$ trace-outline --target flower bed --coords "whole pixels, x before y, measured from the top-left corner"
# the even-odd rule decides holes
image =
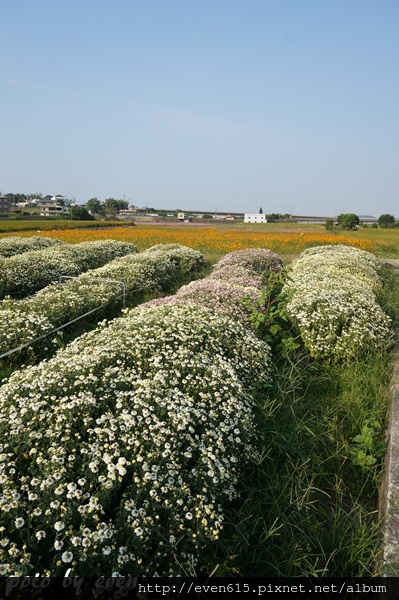
[[[207,543],[217,538],[223,525],[223,506],[235,496],[235,485],[251,447],[253,429],[249,391],[258,382],[269,380],[270,354],[268,346],[239,324],[206,308],[192,305],[172,305],[128,311],[125,316],[80,337],[50,360],[13,374],[0,390],[0,485],[3,528],[0,555],[3,575],[33,574],[62,575],[71,567],[71,575],[166,574],[190,572]]]
[[[381,284],[378,272],[378,260],[367,252],[346,246],[325,246],[306,250],[293,265],[290,275],[290,279],[283,291],[290,297],[287,307],[287,311],[300,332],[303,341],[311,356],[331,362],[354,357],[386,342],[390,334],[390,320],[378,304],[375,294]]]
[[[53,282],[58,280],[61,275],[76,276],[87,270],[99,267],[116,258],[137,252],[136,246],[130,243],[111,240],[104,241],[86,242],[75,245],[58,245],[40,250],[36,250],[5,258],[0,258],[0,298],[10,295],[21,298],[32,294]]]
[[[225,314],[234,320],[238,320],[245,326],[252,329],[249,319],[252,312],[251,305],[255,305],[259,298],[262,285],[262,275],[280,269],[282,264],[278,256],[268,250],[260,249],[247,249],[234,252],[222,258],[214,267],[213,271],[207,278],[192,282],[180,288],[174,296],[165,298],[155,299],[142,306],[158,306],[172,304],[183,304],[187,303],[208,307],[218,314]],[[243,303],[244,298],[250,299],[250,303]]]
[[[228,267],[234,270],[237,268],[242,268],[253,273],[274,272],[280,271],[283,267],[283,263],[279,256],[271,251],[266,249],[254,248],[249,248],[245,249],[239,250],[227,254],[218,261],[215,266],[215,272]]]
[[[154,247],[140,254],[132,254],[116,259],[97,269],[91,270],[75,279],[67,281],[63,284],[51,284],[30,298],[23,300],[6,299],[0,302],[0,355],[51,331],[56,327],[78,317],[95,308],[106,304],[121,294],[121,286],[117,284],[101,281],[105,279],[119,280],[125,283],[127,291],[135,291],[145,293],[159,291],[167,292],[173,288],[177,281],[187,277],[199,269],[203,261],[202,255],[197,251],[177,245]],[[35,344],[36,349],[49,345],[49,338]],[[30,350],[19,353],[19,360],[23,359]]]
[[[5,238],[0,239],[0,257],[6,258],[12,256],[24,253],[24,252],[41,249],[56,245],[65,245],[65,242],[55,239],[39,236],[26,237],[14,236],[10,236]]]

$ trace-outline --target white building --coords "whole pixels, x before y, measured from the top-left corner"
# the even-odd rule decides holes
[[[245,213],[244,218],[244,222],[247,223],[267,223],[266,215],[265,214],[257,213]]]
[[[61,216],[69,214],[70,210],[71,200],[68,198],[60,195],[58,196],[54,196],[50,198],[43,198],[39,199],[37,204],[41,216],[61,215]]]

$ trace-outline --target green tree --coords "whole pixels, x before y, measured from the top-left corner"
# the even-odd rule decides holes
[[[333,231],[334,226],[334,222],[333,219],[329,218],[325,221],[324,225],[327,231]]]
[[[115,216],[117,212],[117,200],[114,198],[110,197],[110,198],[105,199],[104,203],[106,211],[106,214],[109,215]]]
[[[119,211],[123,209],[127,209],[129,205],[129,202],[125,200],[117,199],[110,197],[111,198],[107,198],[104,202],[106,210],[107,215],[116,215]],[[155,212],[154,209],[148,209],[151,210]]]
[[[121,210],[126,209],[124,210],[128,209],[129,205],[129,202],[125,200],[116,200],[116,207],[118,212]]]
[[[106,211],[104,204],[96,197],[95,197],[88,199],[87,205],[87,209],[91,211],[92,214],[96,214],[104,216]]]
[[[87,209],[81,206],[75,205],[77,206],[71,206],[71,216],[73,220],[94,220],[94,217],[89,213]]]
[[[263,209],[264,208],[260,207],[259,212],[259,214],[263,214]]]
[[[7,197],[11,197],[15,203],[22,202],[26,201],[28,198],[28,196],[24,194],[20,193],[7,193],[6,195]]]
[[[395,218],[393,215],[389,214],[382,214],[378,219],[378,226],[381,228],[387,228],[394,227],[395,225]]]
[[[343,213],[339,215],[338,214],[337,223],[338,221],[338,226],[340,229],[349,230],[354,230],[358,227],[360,222],[359,218],[356,214],[350,213]]]

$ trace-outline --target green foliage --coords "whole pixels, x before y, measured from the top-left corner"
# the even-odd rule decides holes
[[[355,436],[351,445],[351,455],[352,465],[359,467],[362,473],[367,475],[370,471],[377,477],[377,481],[380,482],[381,466],[386,449],[386,443],[381,440],[381,424],[377,421],[365,424],[362,428],[361,433]]]
[[[393,215],[389,214],[382,214],[378,219],[378,226],[382,228],[387,228],[394,227],[395,225],[395,218]]]
[[[89,199],[87,203],[87,209],[91,211],[92,214],[97,214],[103,216],[105,216],[105,206],[98,200],[99,199],[95,197],[90,199]]]
[[[94,220],[94,217],[89,213],[87,209],[81,206],[72,206],[71,209],[71,213],[72,219],[77,220],[88,220],[86,221]]]
[[[291,320],[287,312],[287,296],[281,294],[283,287],[286,282],[286,270],[275,273],[273,272],[266,272],[263,277],[263,281],[264,287],[258,300],[254,305],[248,298],[244,300],[252,306],[252,313],[248,319],[251,324],[258,332],[263,340],[265,341],[276,351],[284,354],[299,348],[298,336],[294,335],[291,324]]]
[[[127,209],[129,205],[128,201],[117,199],[110,197],[112,198],[107,198],[104,202],[107,214],[115,214],[119,212],[119,211],[123,209]]]
[[[334,223],[333,219],[330,218],[326,219],[326,220],[324,225],[326,230],[329,231],[333,231],[334,227]]]
[[[341,213],[337,218],[338,225],[341,229],[348,230],[354,230],[358,227],[360,222],[359,218],[356,214],[350,213]]]

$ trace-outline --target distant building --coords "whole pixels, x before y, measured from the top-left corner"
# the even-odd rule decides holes
[[[71,202],[69,198],[62,196],[54,196],[50,198],[42,198],[38,200],[37,205],[40,215],[45,217],[49,216],[60,215],[64,215],[69,214],[69,206]]]
[[[184,221],[185,219],[185,213],[183,212],[178,212],[177,215],[178,220],[180,220]]]
[[[11,205],[11,201],[9,197],[5,196],[4,196],[0,194],[0,213],[8,213],[10,210]]]
[[[265,214],[257,213],[245,213],[244,218],[244,222],[247,223],[267,223],[267,219]]]
[[[129,208],[127,209],[122,209],[119,211],[118,218],[125,220],[131,220],[135,218],[136,218],[136,214],[137,212],[136,208]]]

